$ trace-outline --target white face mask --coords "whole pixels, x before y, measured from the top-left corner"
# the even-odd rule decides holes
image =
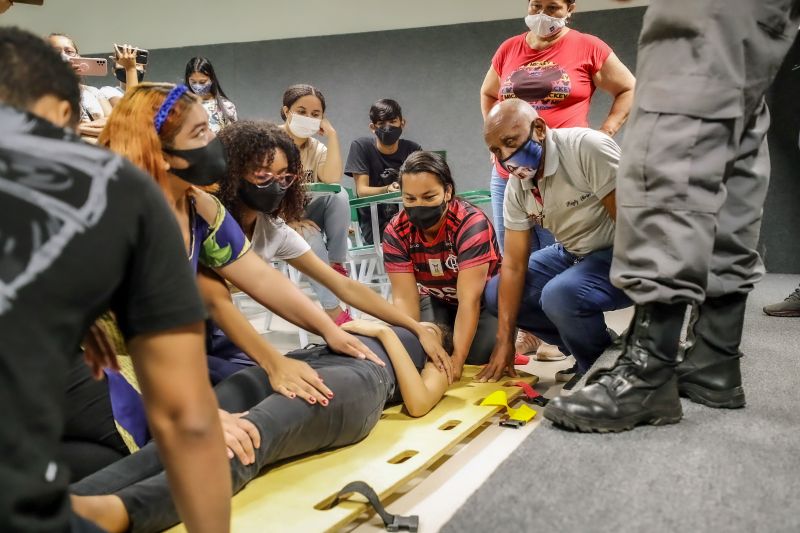
[[[308,138],[319,132],[322,119],[299,115],[292,113],[289,120],[287,123],[287,127],[293,135],[299,138]]]
[[[525,23],[533,33],[542,38],[550,37],[561,31],[561,29],[565,27],[567,19],[548,16],[542,13],[532,15],[527,15],[525,18]]]

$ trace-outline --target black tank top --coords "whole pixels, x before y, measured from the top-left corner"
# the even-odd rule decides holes
[[[409,330],[399,327],[391,326],[391,328],[397,335],[409,355],[417,370],[421,372],[427,360],[427,356],[422,347],[417,337]],[[395,381],[395,391],[389,402],[394,403],[398,403],[402,401],[395,371],[390,359],[383,345],[375,338],[357,335],[358,338],[368,347],[382,360],[386,363],[387,370]]]

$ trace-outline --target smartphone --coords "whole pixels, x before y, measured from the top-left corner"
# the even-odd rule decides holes
[[[44,1],[45,0],[14,0],[14,3],[23,4],[42,6]]]
[[[137,64],[146,65],[148,62],[149,55],[149,51],[147,50],[141,49],[137,49],[136,52],[136,62]]]
[[[149,51],[144,49],[134,48],[136,52],[136,63],[140,65],[147,65],[149,57]],[[114,55],[114,59],[119,58],[119,50],[122,48],[116,45],[115,46]]]
[[[106,76],[108,71],[107,60],[102,58],[95,58],[75,57],[69,59],[75,69],[77,74],[81,76]]]

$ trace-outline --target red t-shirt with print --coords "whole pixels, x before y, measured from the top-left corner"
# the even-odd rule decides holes
[[[456,290],[459,269],[465,269],[489,263],[487,280],[499,272],[501,261],[501,255],[494,229],[485,214],[479,208],[456,198],[449,203],[445,222],[434,239],[428,242],[421,232],[411,224],[405,211],[398,213],[389,223],[385,230],[383,241],[384,262],[387,273],[413,273],[421,288],[421,292],[451,305],[458,305]]]
[[[543,50],[532,49],[526,42],[527,32],[508,39],[497,50],[492,60],[492,65],[500,80],[499,101],[511,98],[520,98],[530,103],[551,128],[574,127],[588,127],[588,117],[591,99],[596,87],[592,78],[602,67],[612,52],[611,48],[599,38],[570,29],[561,39],[551,46]],[[501,176],[507,177],[508,173],[497,164],[497,169]]]

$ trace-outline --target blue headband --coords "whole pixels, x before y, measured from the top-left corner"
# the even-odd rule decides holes
[[[185,85],[177,85],[169,92],[157,113],[154,119],[154,124],[156,131],[160,134],[161,129],[166,121],[170,112],[179,98],[185,94],[190,89]]]

